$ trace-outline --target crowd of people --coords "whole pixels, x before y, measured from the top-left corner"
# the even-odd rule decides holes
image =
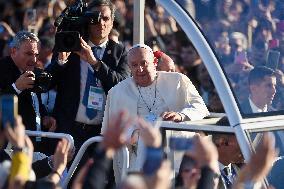
[[[159,5],[154,1],[146,0],[145,13],[145,44],[132,44],[133,22],[133,0],[86,0],[86,4],[76,0],[14,0],[9,2],[0,1],[0,70],[0,94],[12,94],[18,97],[18,114],[13,125],[9,122],[1,124],[0,188],[60,188],[75,155],[86,140],[95,136],[104,136],[101,143],[91,145],[83,157],[69,187],[76,188],[155,188],[159,189],[172,187],[181,188],[248,188],[260,184],[269,171],[278,153],[274,146],[274,137],[267,133],[262,135],[256,153],[252,155],[251,160],[242,166],[244,159],[234,135],[216,134],[210,140],[206,133],[192,133],[177,131],[165,134],[169,136],[184,137],[192,141],[194,147],[183,155],[176,180],[172,177],[173,161],[166,160],[160,132],[154,123],[160,120],[177,122],[201,120],[213,112],[224,112],[223,108],[212,82],[199,54],[173,18]],[[284,4],[280,1],[262,1],[258,2],[242,0],[235,1],[231,0],[220,1],[214,0],[202,1],[192,0],[186,1],[178,0],[196,21],[205,33],[210,33],[207,40],[217,49],[216,54],[230,81],[243,114],[248,114],[280,110],[284,107],[282,99],[284,69],[282,61],[282,38],[284,33],[281,8]],[[68,26],[61,20],[62,12],[83,10],[80,19],[87,17],[88,21],[77,20],[84,28],[78,41],[80,49],[70,52],[61,52],[55,39],[60,29]],[[25,134],[24,130],[56,132],[70,134],[74,140],[74,148],[64,139],[55,141],[40,137],[30,139]],[[125,145],[129,153],[129,174],[122,178],[122,166],[123,158],[121,149]],[[272,51],[279,52],[277,67],[273,67],[266,62],[264,55]],[[38,87],[40,74],[45,75],[47,86]],[[228,121],[224,117],[217,124],[228,125]],[[59,27],[55,27],[54,22],[59,23]],[[65,43],[63,48],[70,48]],[[43,153],[40,157],[35,152]],[[167,157],[174,155],[168,152]],[[51,148],[57,144],[56,149]]]

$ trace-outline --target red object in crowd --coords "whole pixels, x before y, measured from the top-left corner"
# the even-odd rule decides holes
[[[155,58],[154,63],[156,66],[158,62],[158,61],[162,56],[164,53],[161,51],[157,51],[153,52]]]

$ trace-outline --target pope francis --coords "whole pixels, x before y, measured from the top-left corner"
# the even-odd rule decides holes
[[[136,44],[128,52],[128,62],[132,75],[132,77],[125,79],[112,88],[109,92],[107,98],[102,126],[102,135],[104,130],[112,118],[111,115],[117,114],[122,109],[128,110],[129,114],[134,117],[138,116],[143,117],[150,122],[154,122],[158,119],[169,121],[179,122],[193,120],[200,120],[209,114],[207,108],[198,92],[187,76],[176,72],[168,72],[156,71],[154,56],[152,49],[146,45],[142,44]],[[137,155],[140,149],[137,149],[136,153],[132,153],[130,149],[130,170],[140,170],[142,165],[141,159]],[[121,174],[121,158],[118,153],[114,160],[114,169],[116,181],[120,181],[119,177]],[[131,139],[134,137],[137,130],[134,125],[129,135]]]

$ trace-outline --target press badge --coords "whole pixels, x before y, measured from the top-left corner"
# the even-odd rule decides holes
[[[157,120],[158,116],[155,114],[151,112],[149,114],[144,117],[144,119],[148,121],[149,122],[155,122]]]
[[[104,92],[103,89],[96,87],[90,86],[88,101],[88,105],[87,108],[90,108],[102,111],[103,109],[103,96]]]

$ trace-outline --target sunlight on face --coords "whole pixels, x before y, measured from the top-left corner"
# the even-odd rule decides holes
[[[154,57],[153,53],[148,50],[144,48],[136,48],[131,50],[128,55],[128,63],[134,79],[137,85],[144,87],[151,85],[155,79],[156,75],[156,68],[154,64]]]

